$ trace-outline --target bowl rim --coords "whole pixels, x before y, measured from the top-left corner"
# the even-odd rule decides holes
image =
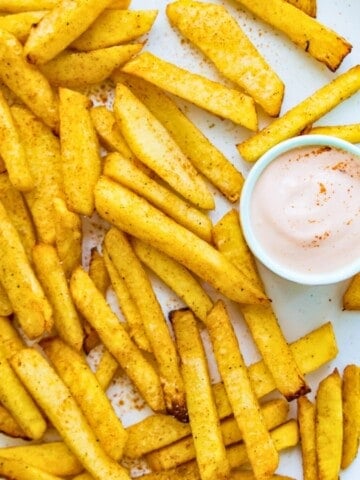
[[[240,197],[239,204],[239,212],[241,225],[245,239],[250,249],[258,260],[270,270],[281,277],[296,283],[306,285],[325,285],[337,283],[350,278],[360,271],[360,257],[352,263],[344,266],[328,273],[310,273],[308,274],[297,272],[274,260],[264,249],[261,243],[257,238],[252,228],[250,208],[251,198],[256,184],[261,175],[270,163],[280,156],[288,151],[301,147],[312,146],[327,146],[344,150],[360,158],[360,147],[340,138],[328,135],[312,134],[307,134],[287,139],[270,148],[266,153],[262,155],[252,167],[245,180]]]

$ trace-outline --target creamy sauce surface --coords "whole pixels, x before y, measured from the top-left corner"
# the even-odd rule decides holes
[[[252,224],[255,235],[268,253],[278,264],[286,266],[300,273],[307,273],[325,274],[352,263],[354,258],[360,258],[360,158],[339,149],[319,146],[313,146],[293,150],[282,155],[275,160],[264,170],[255,186],[252,196],[251,211]]]

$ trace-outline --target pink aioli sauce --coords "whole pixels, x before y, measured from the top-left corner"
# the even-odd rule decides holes
[[[312,146],[295,149],[280,156],[268,165],[259,178],[252,194],[251,211],[252,225],[255,235],[267,253],[280,265],[302,274],[327,274],[352,263],[355,258],[360,258],[360,158],[349,153],[335,148]]]

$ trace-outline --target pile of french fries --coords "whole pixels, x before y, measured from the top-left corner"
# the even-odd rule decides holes
[[[254,133],[237,146],[243,159],[252,163],[277,142],[310,130],[316,120],[360,89],[360,66],[353,66],[286,113],[280,112],[286,86],[239,26],[226,6],[192,0],[176,0],[165,7],[168,21],[212,62],[218,72],[234,84],[230,87],[180,67],[148,51],[144,39],[156,25],[157,10],[132,10],[127,0],[0,0],[0,265],[0,433],[28,443],[0,448],[0,476],[17,480],[54,480],[64,478],[80,480],[123,480],[131,478],[130,461],[146,460],[144,479],[289,479],[276,473],[281,451],[301,444],[304,479],[334,480],[356,458],[360,434],[360,367],[352,364],[323,378],[312,402],[306,375],[336,358],[338,348],[331,323],[326,323],[290,344],[283,334],[254,259],[244,239],[236,207],[244,180],[243,175],[177,106],[176,96]],[[265,2],[238,0],[240,5],[288,37],[334,73],[351,49],[350,43],[316,19],[316,0],[269,0]],[[125,427],[106,391],[121,370],[152,412],[143,421]],[[166,319],[153,285],[152,274],[161,280],[184,304]],[[248,366],[234,324],[243,318],[261,358]],[[84,222],[102,220],[101,241],[86,258]],[[343,297],[344,309],[360,309],[360,274],[354,277]],[[103,82],[114,88],[112,102],[94,106],[89,92]],[[221,382],[212,383],[202,337],[208,334]],[[330,127],[326,131],[355,142],[360,140],[358,125]],[[214,190],[225,198],[229,210],[214,224],[210,213],[215,209]],[[258,109],[269,116],[269,125],[258,133]],[[297,418],[289,418],[289,401],[297,401]],[[89,360],[94,350],[100,355],[94,366]],[[49,440],[49,432],[55,432],[56,440]]]

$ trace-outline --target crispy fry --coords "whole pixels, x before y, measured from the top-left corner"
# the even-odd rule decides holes
[[[281,141],[301,133],[306,128],[340,103],[358,91],[360,87],[360,66],[355,66],[346,71],[318,90],[262,130],[257,134],[241,143],[237,145],[239,152],[243,159],[252,162],[256,161],[259,157],[272,147]]]
[[[90,278],[82,268],[78,267],[74,272],[71,278],[70,289],[76,305],[79,310],[86,319],[97,331],[103,343],[117,360],[149,405],[155,411],[160,411],[164,410],[164,403],[162,391],[159,378],[153,367],[143,356],[140,351],[132,341],[114,313],[112,311],[101,294],[96,288]]]
[[[53,59],[45,64],[40,66],[40,70],[52,85],[57,86],[77,89],[83,87],[100,83],[109,77],[112,72],[129,60],[143,48],[143,44],[129,44],[93,50],[86,52],[75,52],[71,50],[65,50]]]
[[[0,405],[0,432],[10,437],[15,438],[19,438],[26,439],[28,438],[26,434],[6,408]]]
[[[341,468],[346,469],[353,461],[357,455],[359,446],[360,430],[360,367],[353,364],[351,364],[346,366],[343,372],[342,385],[343,424],[343,440],[342,453]]]
[[[77,404],[71,395],[68,389],[40,352],[34,349],[26,348],[12,356],[11,365],[41,407],[46,412],[49,419],[56,428],[70,450],[75,454],[86,470],[90,472],[96,480],[106,479],[111,480],[128,480],[129,476],[123,467],[106,455],[100,445]]]
[[[248,94],[271,116],[278,116],[280,111],[284,92],[284,84],[275,72],[241,29],[234,17],[231,16],[224,6],[201,2],[185,0],[179,0],[167,5],[166,12],[171,24],[179,29],[184,36],[200,49],[203,54],[211,60],[220,73],[232,81]]]
[[[359,273],[353,277],[345,292],[343,296],[343,306],[345,310],[360,310],[360,273]]]
[[[92,0],[85,2],[78,0],[71,3],[64,1],[57,3],[32,29],[24,47],[24,53],[28,60],[35,64],[43,64],[54,58],[58,54],[64,50],[70,43],[88,28],[106,7],[110,4],[112,0]]]
[[[97,366],[95,373],[96,378],[102,389],[106,391],[119,367],[118,363],[108,350],[104,349],[100,360]]]
[[[13,35],[22,43],[24,43],[30,32],[32,25],[40,21],[41,18],[45,15],[46,11],[27,11],[13,14],[0,16],[0,29],[7,31]]]
[[[0,317],[0,343],[2,346],[5,355],[8,360],[16,351],[21,350],[25,345],[24,341],[10,319],[6,317]]]
[[[122,230],[148,243],[172,257],[197,274],[231,299],[241,303],[248,302],[267,302],[264,296],[250,285],[248,279],[221,254],[211,246],[178,224],[141,198],[127,189],[103,177],[97,183],[95,194],[97,212],[105,219]]]
[[[112,227],[105,236],[104,243],[106,250],[116,269],[125,282],[139,310],[143,322],[144,330],[149,342],[156,361],[164,393],[165,404],[168,412],[181,420],[187,417],[185,393],[179,366],[179,359],[170,332],[159,303],[155,295],[149,279],[143,267],[134,252],[125,234]]]
[[[177,195],[171,190],[165,187],[145,174],[142,170],[138,169],[134,163],[124,157],[119,153],[111,153],[105,159],[103,171],[105,175],[118,182],[142,196],[158,208],[182,225],[206,241],[211,242],[211,232],[212,224],[210,218],[204,213],[197,209]]]
[[[304,480],[314,480],[318,478],[317,471],[316,445],[315,430],[315,406],[305,395],[297,400],[297,415],[299,427],[301,446],[302,456],[303,476]]]
[[[71,44],[71,48],[76,50],[85,51],[100,49],[129,42],[149,32],[157,16],[157,10],[105,10],[85,32],[81,35]]]
[[[122,455],[127,436],[126,432],[120,420],[116,415],[114,410],[110,402],[87,363],[84,356],[59,339],[54,338],[42,340],[41,345],[61,379],[69,389],[72,395],[80,407],[84,415],[105,452],[112,458],[116,460],[120,459]]]
[[[126,84],[133,92],[146,106],[151,112],[164,126],[196,168],[232,202],[238,200],[244,179],[242,175],[232,164],[203,134],[185,115],[171,98],[154,85],[134,76],[124,74],[123,72],[116,70],[111,77],[115,82],[121,82]]]
[[[308,15],[313,16],[311,17],[316,17],[317,9],[317,0],[285,0],[289,3],[300,9],[306,13]]]
[[[88,98],[82,94],[65,88],[59,88],[60,106],[60,139],[61,147],[62,167],[66,200],[69,209],[77,213],[90,216],[93,212],[94,208],[94,195],[93,190],[100,173],[101,163],[98,143],[94,127],[93,127],[89,112],[90,102]]]
[[[171,319],[181,360],[181,368],[185,386],[188,410],[196,455],[196,459],[202,480],[213,479],[219,480],[228,478],[230,470],[221,433],[220,426],[215,404],[213,399],[207,363],[200,335],[195,319],[190,310],[184,311],[172,311]]]
[[[319,480],[332,479],[337,479],[339,475],[341,464],[343,437],[343,418],[342,407],[341,378],[339,373],[336,369],[320,382],[316,395],[316,450],[318,466],[318,476]]]
[[[284,0],[271,0],[266,3],[266,8],[261,0],[237,0],[240,4],[248,9],[262,20],[281,31],[291,39],[294,43],[307,52],[313,57],[326,65],[331,71],[335,71],[339,66],[346,55],[350,53],[352,46],[343,38],[335,32],[319,22],[291,4]]]
[[[165,61],[148,52],[144,52],[128,63],[121,69],[125,72],[142,78],[173,94],[185,99],[204,109],[209,111],[214,114],[231,120],[235,123],[254,131],[257,129],[257,117],[254,103],[252,98],[238,91],[226,87],[221,84],[212,81],[207,78],[178,67],[171,63]]]
[[[334,136],[342,139],[347,141],[351,143],[360,143],[360,123],[345,125],[333,126],[317,126],[313,127],[306,131],[307,134],[317,134]]]
[[[117,83],[114,104],[114,110],[115,116],[124,137],[131,149],[142,162],[155,172],[176,191],[199,208],[214,209],[214,200],[204,181],[189,160],[183,153],[164,127],[126,86]],[[140,130],[142,135],[137,135]]]

